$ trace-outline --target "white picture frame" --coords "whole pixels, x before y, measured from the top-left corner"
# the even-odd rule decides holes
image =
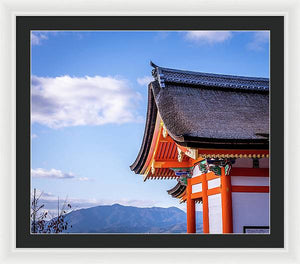
[[[300,243],[300,231],[298,221],[300,217],[299,212],[300,193],[298,189],[300,179],[297,175],[297,169],[291,169],[296,166],[299,159],[300,146],[298,138],[300,125],[297,120],[300,115],[298,100],[300,98],[299,85],[300,37],[299,31],[300,25],[300,4],[291,0],[282,1],[278,0],[270,1],[249,0],[241,2],[216,0],[208,2],[192,0],[184,1],[177,0],[164,2],[156,0],[142,2],[137,0],[127,1],[116,0],[112,2],[104,1],[91,1],[75,0],[61,1],[57,0],[45,1],[31,0],[27,1],[17,0],[0,0],[1,54],[0,68],[1,72],[0,84],[0,140],[1,196],[2,211],[0,240],[1,250],[1,263],[107,263],[191,263],[206,262],[219,263],[300,263],[299,247]],[[16,191],[15,185],[16,165],[15,155],[16,143],[16,115],[15,92],[16,78],[15,66],[16,57],[15,53],[16,39],[15,18],[18,15],[144,15],[284,15],[285,20],[285,163],[285,249],[16,249],[15,203]]]

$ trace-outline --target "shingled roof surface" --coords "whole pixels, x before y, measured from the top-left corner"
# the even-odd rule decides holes
[[[171,137],[176,141],[182,145],[191,146],[210,144],[233,144],[237,145],[252,144],[264,146],[268,145],[269,125],[269,81],[265,78],[257,78],[210,74],[155,67],[152,74],[159,85],[152,85],[156,104],[162,119]]]
[[[145,133],[142,147],[145,151],[147,143],[146,134],[152,138],[153,132],[149,130],[149,124],[154,130],[153,123],[155,121],[149,111],[150,107],[154,111],[158,111],[166,127],[169,134],[177,144],[188,147],[226,149],[269,149],[269,79],[265,78],[246,77],[194,72],[163,68],[151,63],[154,68],[152,74],[155,80],[149,84],[149,94],[148,109]],[[149,155],[147,151],[145,152],[141,149],[139,156]],[[152,122],[147,118],[152,117]],[[131,169],[135,168],[132,164]]]

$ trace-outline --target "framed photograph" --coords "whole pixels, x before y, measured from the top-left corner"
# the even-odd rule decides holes
[[[284,16],[36,16],[16,16],[16,84],[17,112],[16,244],[16,248],[284,248],[284,243],[284,110]]]

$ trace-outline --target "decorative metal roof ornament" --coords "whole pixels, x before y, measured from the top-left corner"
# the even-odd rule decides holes
[[[162,132],[163,138],[166,138],[168,134],[167,130],[164,124],[163,127],[163,131]]]
[[[221,166],[214,164],[210,164],[209,167],[209,171],[215,172],[214,173],[215,175],[220,176],[221,176]]]
[[[185,176],[181,176],[178,180],[181,184],[187,186],[187,177]]]
[[[225,167],[225,175],[229,175],[232,167],[232,165],[235,161],[235,159],[220,159],[216,158],[218,159],[206,159],[200,162],[198,166],[199,166],[199,168],[202,173],[206,173],[210,171],[213,172],[214,172],[215,175],[221,176],[221,167]]]
[[[155,165],[154,167],[155,161],[156,160],[153,160],[151,166],[151,172],[153,176],[155,172]]]
[[[176,176],[191,178],[192,176],[193,167],[188,167],[184,168],[171,168],[169,169],[173,170]]]
[[[225,167],[225,174],[227,177],[230,173],[232,166],[231,162],[230,162],[226,164]]]
[[[178,161],[181,162],[182,162],[184,153],[183,152],[179,147],[177,147],[178,155]]]
[[[199,166],[199,170],[200,170],[202,174],[207,173],[209,169],[207,161],[207,159],[205,159],[201,161],[198,166]]]

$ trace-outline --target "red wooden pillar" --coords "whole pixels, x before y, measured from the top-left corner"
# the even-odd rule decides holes
[[[208,186],[206,176],[206,174],[202,174],[202,195],[203,213],[203,233],[209,233],[209,217],[208,200],[207,192]]]
[[[231,181],[231,177],[225,175],[225,168],[221,166],[221,190],[222,210],[222,215],[223,233],[233,233],[232,210],[232,198]]]
[[[192,190],[191,179],[188,179],[187,182],[187,220],[187,233],[196,233],[196,229],[195,212],[195,201],[191,198]]]

